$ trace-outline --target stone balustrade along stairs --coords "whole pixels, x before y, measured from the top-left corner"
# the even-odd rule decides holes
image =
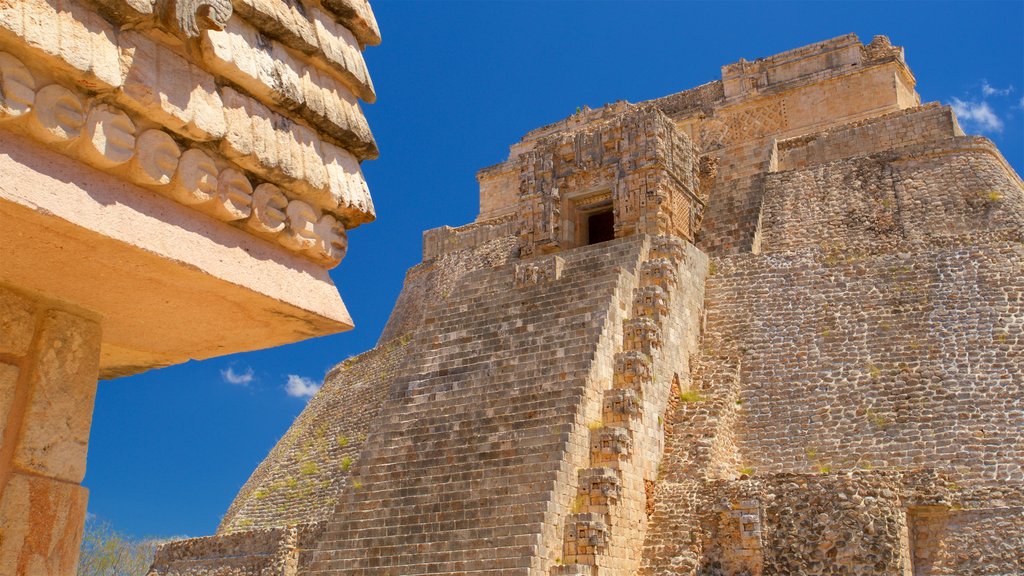
[[[653,479],[663,446],[662,420],[672,388],[679,389],[680,369],[685,370],[682,376],[688,380],[688,363],[678,356],[679,342],[666,342],[665,329],[673,320],[673,304],[679,307],[679,276],[685,274],[685,245],[681,240],[667,237],[653,238],[648,258],[640,266],[640,282],[633,295],[631,316],[623,322],[622,349],[615,354],[614,375],[610,388],[604,390],[601,421],[590,425],[590,468],[579,469],[577,494],[573,507],[565,522],[562,564],[551,572],[557,576],[584,575],[592,576],[631,575],[637,571],[647,526],[647,481]]]

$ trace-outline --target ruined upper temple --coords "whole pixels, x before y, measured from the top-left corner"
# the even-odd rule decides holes
[[[377,347],[332,368],[322,388],[237,495],[216,535],[164,545],[150,571],[152,576],[497,574],[501,575],[1007,575],[1024,573],[1024,186],[990,140],[963,134],[950,107],[920,103],[903,51],[881,35],[865,45],[851,35],[722,68],[720,80],[656,100],[588,109],[529,133],[512,147],[507,161],[480,171],[480,217],[468,225],[425,232],[423,262],[412,269]]]
[[[359,164],[379,153],[358,101],[374,102],[375,92],[362,55],[363,47],[380,43],[378,28],[367,0],[0,0],[0,573],[4,576],[73,576],[88,496],[82,483],[97,378],[114,377],[187,361],[279,345],[352,328],[352,321],[327,272],[346,255],[348,230],[375,219],[374,208]]]

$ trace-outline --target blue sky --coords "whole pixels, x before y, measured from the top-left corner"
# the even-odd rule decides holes
[[[420,261],[422,230],[471,222],[478,208],[476,170],[505,159],[509,146],[527,131],[572,114],[579,105],[597,106],[622,99],[636,102],[670,94],[720,78],[720,66],[744,58],[750,60],[854,31],[865,42],[882,33],[904,48],[923,100],[955,105],[965,130],[991,137],[1020,174],[1024,160],[1024,2],[920,3],[915,2],[821,3],[547,2],[394,2],[371,0],[382,32],[383,45],[366,49],[366,57],[378,94],[378,103],[363,106],[381,150],[381,159],[362,164],[378,210],[378,220],[351,233],[348,257],[331,273],[357,325],[353,331],[278,348],[181,365],[99,384],[85,482],[90,491],[90,512],[135,536],[211,535],[236,492],[289,426],[331,365],[373,347],[400,290],[406,270]]]

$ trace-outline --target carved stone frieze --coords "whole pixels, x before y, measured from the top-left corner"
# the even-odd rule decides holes
[[[35,76],[22,62],[11,54],[0,52],[0,123],[26,134],[64,154],[74,157],[94,167],[166,196],[222,221],[239,225],[244,229],[278,243],[288,249],[330,266],[340,263],[348,246],[344,222],[307,202],[289,197],[277,186],[267,183],[253,187],[248,176],[212,150],[202,148],[200,144],[184,142],[159,128],[147,128],[122,109],[55,83],[37,87]]]

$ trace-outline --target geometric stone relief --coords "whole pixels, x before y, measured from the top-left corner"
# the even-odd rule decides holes
[[[239,224],[247,230],[330,267],[338,264],[345,255],[347,236],[344,226],[338,219],[303,201],[288,198],[281,189],[271,184],[262,184],[254,189],[243,172],[214,159],[208,151],[192,147],[183,150],[178,141],[163,130],[152,128],[140,130],[134,120],[120,108],[107,103],[89,102],[88,98],[58,84],[50,84],[37,89],[35,78],[20,60],[8,53],[0,52],[0,123],[16,125],[39,141],[95,167],[165,195],[222,221]]]
[[[515,283],[517,288],[522,288],[556,280],[560,278],[564,267],[564,260],[558,256],[551,256],[546,258],[542,258],[516,264],[515,269]]]

